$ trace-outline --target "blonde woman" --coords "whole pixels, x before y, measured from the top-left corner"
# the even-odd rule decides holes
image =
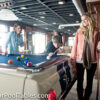
[[[93,77],[97,66],[98,56],[98,51],[96,51],[100,49],[100,34],[97,28],[96,27],[95,21],[94,20],[91,14],[87,13],[83,15],[82,14],[81,21],[82,19],[81,24],[81,25],[79,29],[77,30],[75,38],[75,41],[72,49],[71,58],[72,63],[76,64],[77,72],[77,88],[78,100],[89,100],[90,96],[92,92]],[[83,88],[83,81],[84,73],[84,69],[86,69],[87,75],[87,85],[85,91]]]

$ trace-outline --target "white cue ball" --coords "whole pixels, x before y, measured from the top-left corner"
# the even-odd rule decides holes
[[[49,60],[50,58],[50,56],[45,57]]]

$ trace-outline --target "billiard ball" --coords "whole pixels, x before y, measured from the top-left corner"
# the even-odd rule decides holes
[[[32,66],[32,64],[33,63],[29,62],[27,64],[28,67]]]
[[[29,57],[24,58],[27,60],[29,60]]]
[[[45,57],[49,60],[51,57],[49,56]]]
[[[17,58],[16,56],[17,61],[20,61],[21,60],[19,55]]]
[[[14,62],[12,60],[8,60],[8,64],[12,64]]]
[[[21,55],[21,58],[24,58],[24,55]]]
[[[25,65],[28,65],[26,64],[30,61],[26,60],[24,62]]]

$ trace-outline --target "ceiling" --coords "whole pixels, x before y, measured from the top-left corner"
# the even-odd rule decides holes
[[[63,5],[59,5],[58,2],[60,0],[13,0],[13,4],[10,8],[16,15],[19,19],[18,21],[19,21],[26,24],[48,31],[53,31],[62,32],[67,34],[71,34],[75,33],[77,29],[80,26],[74,26],[68,27],[70,26],[60,29],[59,30],[59,25],[64,24],[73,24],[80,23],[81,19],[80,20],[80,15],[72,0],[65,0],[65,3]],[[87,10],[86,7],[85,1],[87,0],[82,0],[80,1],[85,12]]]

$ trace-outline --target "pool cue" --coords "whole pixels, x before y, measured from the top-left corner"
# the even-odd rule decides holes
[[[100,92],[99,90],[100,86],[99,85],[100,81],[99,83],[100,79],[99,81],[100,73],[100,50],[98,54],[99,56],[99,61],[97,67],[97,79],[98,77],[97,82],[97,89],[96,96],[96,100],[99,100],[99,92]]]
[[[57,53],[60,47],[59,48],[58,47],[54,53],[55,55]]]
[[[47,55],[49,56],[46,57],[51,57],[46,59],[50,59],[53,55],[57,53],[60,47],[58,48],[57,48],[55,52],[54,51],[52,56]]]
[[[54,53],[54,54],[58,52],[59,48],[60,49],[62,48],[61,47],[57,48],[57,49]]]

